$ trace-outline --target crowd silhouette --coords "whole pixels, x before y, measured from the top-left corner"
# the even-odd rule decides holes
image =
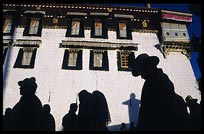
[[[30,78],[25,78],[24,80],[17,82],[20,87],[20,93],[21,97],[18,103],[11,109],[12,108],[7,108],[4,117],[4,122],[3,126],[4,130],[15,131],[31,131],[29,130],[36,131],[51,131],[49,130],[55,131],[55,121],[53,117],[50,113],[50,108],[48,104],[47,104],[42,107],[42,104],[40,100],[35,94],[37,87],[35,76]]]
[[[184,99],[179,95],[175,93],[173,84],[167,75],[163,72],[161,68],[156,68],[159,62],[159,58],[155,56],[150,56],[146,54],[141,54],[132,61],[132,74],[134,77],[141,76],[145,81],[142,90],[141,101],[135,99],[135,94],[131,92],[130,100],[123,102],[123,104],[128,105],[129,109],[130,124],[129,129],[123,121],[121,124],[120,131],[187,131],[185,130],[194,131],[201,131],[201,107],[199,103],[189,95]],[[21,98],[13,108],[6,108],[3,118],[3,131],[55,131],[55,120],[51,112],[50,104],[42,104],[39,98],[35,95],[37,87],[35,76],[18,82]],[[63,131],[108,131],[107,127],[111,120],[111,116],[105,96],[100,90],[96,90],[91,93],[84,89],[78,93],[79,101],[79,105],[76,103],[71,103],[67,113],[63,116],[62,121]],[[133,111],[136,106],[138,111]],[[135,119],[134,115],[139,116]],[[188,113],[187,108],[191,111]],[[76,112],[78,109],[78,115]]]

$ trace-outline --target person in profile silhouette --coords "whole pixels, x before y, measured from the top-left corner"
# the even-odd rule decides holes
[[[51,112],[51,109],[49,104],[45,104],[44,106],[43,104],[42,111],[42,117],[41,118],[43,121],[42,126],[43,124],[43,131],[55,131],[55,120],[53,116],[50,112]]]
[[[173,84],[167,75],[159,68],[157,68],[157,66],[159,62],[159,58],[155,56],[150,56],[146,54],[141,54],[135,58],[133,61],[132,66],[132,75],[136,77],[140,75],[144,80],[145,78],[145,82],[142,89],[141,100],[141,105],[139,113],[138,123],[137,126],[137,130],[165,130],[163,131],[172,130],[186,130],[187,125],[186,124],[187,120],[186,116],[188,115],[187,111],[187,107],[185,106],[185,102],[182,97],[181,97],[175,93]]]
[[[77,131],[78,129],[78,115],[76,114],[77,108],[78,107],[76,103],[72,103],[71,105],[70,103],[70,108],[68,113],[63,117],[62,125],[64,129],[62,130],[65,131]]]
[[[42,108],[42,104],[38,97],[35,94],[37,87],[35,76],[30,78],[26,78],[23,80],[18,82],[18,84],[20,87],[20,95],[22,95],[19,101],[13,108],[14,126],[14,130],[18,130],[29,131],[33,130],[33,131],[42,129],[41,121],[40,116],[41,118]]]

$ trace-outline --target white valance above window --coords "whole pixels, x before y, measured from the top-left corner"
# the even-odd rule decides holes
[[[15,44],[14,42],[15,45],[13,46],[29,46],[27,47],[31,46],[34,46],[39,47],[42,42],[41,40],[16,40]]]
[[[31,13],[33,14],[40,13],[44,15],[45,15],[45,11],[25,11],[24,14]]]
[[[117,18],[128,18],[133,19],[134,17],[134,15],[130,15],[122,14],[114,14],[114,17]]]
[[[87,13],[79,12],[67,12],[67,15],[76,15],[87,16]]]

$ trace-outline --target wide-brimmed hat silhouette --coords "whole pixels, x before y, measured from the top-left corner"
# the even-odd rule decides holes
[[[150,56],[146,54],[141,54],[137,56],[136,59],[133,60],[132,67],[132,75],[135,76],[139,76],[141,73],[141,68],[146,67],[150,68],[155,67],[156,67],[159,62],[159,58],[156,56]]]
[[[18,85],[21,86],[28,87],[33,89],[36,90],[37,86],[35,77],[30,77],[32,78],[26,78],[23,80],[18,82]]]

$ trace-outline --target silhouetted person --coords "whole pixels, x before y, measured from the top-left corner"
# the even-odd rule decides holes
[[[129,119],[130,124],[132,122],[136,123],[134,124],[137,125],[139,112],[140,104],[140,100],[136,99],[135,94],[133,93],[130,94],[130,99],[122,103],[122,104],[127,105],[128,105]]]
[[[136,128],[134,122],[131,122],[130,124],[129,131],[136,131]]]
[[[72,103],[71,105],[70,103],[70,108],[68,113],[63,117],[62,126],[64,127],[63,131],[77,131],[79,129],[78,126],[78,115],[76,114],[77,108],[78,107],[76,103]]]
[[[3,117],[3,130],[5,131],[9,131],[13,130],[13,112],[11,108],[6,108],[5,113],[5,115]]]
[[[195,131],[201,131],[201,105],[197,103],[197,99],[193,99],[192,96],[188,95],[185,99],[186,100],[186,104],[189,108],[190,114],[190,125],[189,123],[190,130]]]
[[[186,130],[187,128],[187,123],[186,125],[188,113],[187,112],[187,108],[184,103],[186,103],[185,102],[181,96],[177,95],[176,94],[174,90],[174,85],[165,73],[163,73],[162,69],[156,67],[159,62],[159,58],[155,56],[150,56],[146,54],[141,54],[133,61],[132,66],[133,64],[132,71],[132,75],[136,77],[140,75],[144,80],[145,78],[145,82],[142,89],[141,100],[141,105],[139,113],[138,123],[137,126],[137,130]]]
[[[55,120],[53,116],[50,112],[51,111],[50,106],[49,104],[45,104],[44,106],[43,104],[42,111],[42,118],[41,116],[43,128],[42,130],[45,131],[55,131]]]
[[[95,104],[94,107],[94,114],[93,112],[94,116],[95,127],[96,129],[94,130],[101,131],[108,131],[107,125],[111,122],[111,121],[108,105],[105,97],[103,93],[97,90],[96,90],[92,92],[94,99]]]
[[[35,77],[30,77],[32,78],[27,78],[22,81],[19,81],[18,84],[20,87],[20,95],[22,95],[22,96],[17,104],[13,107],[14,122],[14,130],[21,130],[26,131],[33,130],[33,131],[42,129],[41,120],[40,118],[42,113],[42,106],[41,102],[37,96],[35,94],[37,87],[36,81]]]
[[[125,123],[122,123],[120,129],[120,131],[127,131],[127,128]]]
[[[94,110],[94,106],[93,95],[86,90],[81,90],[83,91],[80,91],[78,95],[79,97],[80,104],[79,105],[79,110],[78,114],[79,120],[79,130],[82,131],[92,131],[96,130],[94,122],[95,115]]]

